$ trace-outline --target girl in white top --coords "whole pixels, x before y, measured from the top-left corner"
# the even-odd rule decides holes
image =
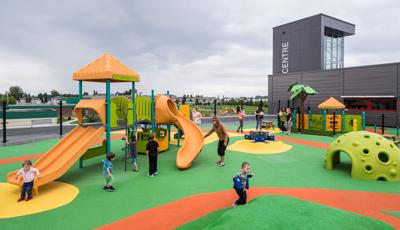
[[[192,111],[192,117],[195,124],[200,125],[201,125],[201,117],[202,117],[201,113],[196,109],[198,108],[193,108]]]
[[[40,174],[38,169],[32,167],[32,163],[30,160],[26,160],[22,165],[23,167],[17,172],[16,177],[16,181],[21,174],[23,179],[23,184],[20,197],[18,200],[18,202],[25,200],[27,201],[31,200],[33,198],[32,195],[33,185],[35,177],[39,178]],[[26,200],[25,198],[26,194],[27,195]]]

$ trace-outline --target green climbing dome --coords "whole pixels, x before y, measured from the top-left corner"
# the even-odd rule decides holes
[[[327,151],[325,162],[326,168],[331,170],[336,165],[340,163],[340,152],[346,152],[349,156],[351,158],[352,164],[351,176],[356,179],[371,180],[400,181],[399,165],[400,161],[400,149],[395,145],[393,141],[387,139],[378,134],[364,131],[355,131],[340,136],[333,141],[330,147]]]

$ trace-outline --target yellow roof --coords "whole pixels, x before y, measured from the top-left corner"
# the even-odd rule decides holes
[[[86,66],[73,73],[73,80],[78,80],[100,82],[104,82],[109,79],[112,82],[140,82],[140,75],[125,65],[110,54],[106,53],[97,59]]]
[[[334,98],[332,97],[331,97],[325,101],[318,106],[321,109],[345,109],[345,105],[340,102]]]

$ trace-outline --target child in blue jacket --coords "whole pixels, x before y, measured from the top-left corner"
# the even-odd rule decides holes
[[[242,169],[233,179],[234,183],[233,187],[240,198],[233,204],[233,208],[239,205],[243,205],[247,203],[247,198],[246,189],[249,189],[249,178],[253,177],[255,175],[250,173],[250,164],[247,162],[243,162],[242,165]]]

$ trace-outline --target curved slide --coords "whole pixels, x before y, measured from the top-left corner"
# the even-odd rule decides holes
[[[101,138],[105,130],[104,127],[97,128],[93,127],[83,127],[78,125],[63,138],[51,149],[34,163],[32,166],[40,170],[40,177],[34,184],[34,189],[37,195],[39,187],[55,180],[62,176],[85,152]],[[7,178],[8,183],[19,185],[23,184],[20,176],[18,181],[15,178],[17,171],[8,173]]]
[[[189,168],[192,164],[193,160],[199,155],[202,149],[204,141],[203,134],[199,127],[194,123],[190,120],[182,115],[178,110],[176,105],[169,97],[165,96],[156,96],[155,101],[155,120],[157,124],[172,124],[184,131],[185,137],[184,142],[182,146],[178,151],[176,159],[176,164],[179,169],[185,169]]]

